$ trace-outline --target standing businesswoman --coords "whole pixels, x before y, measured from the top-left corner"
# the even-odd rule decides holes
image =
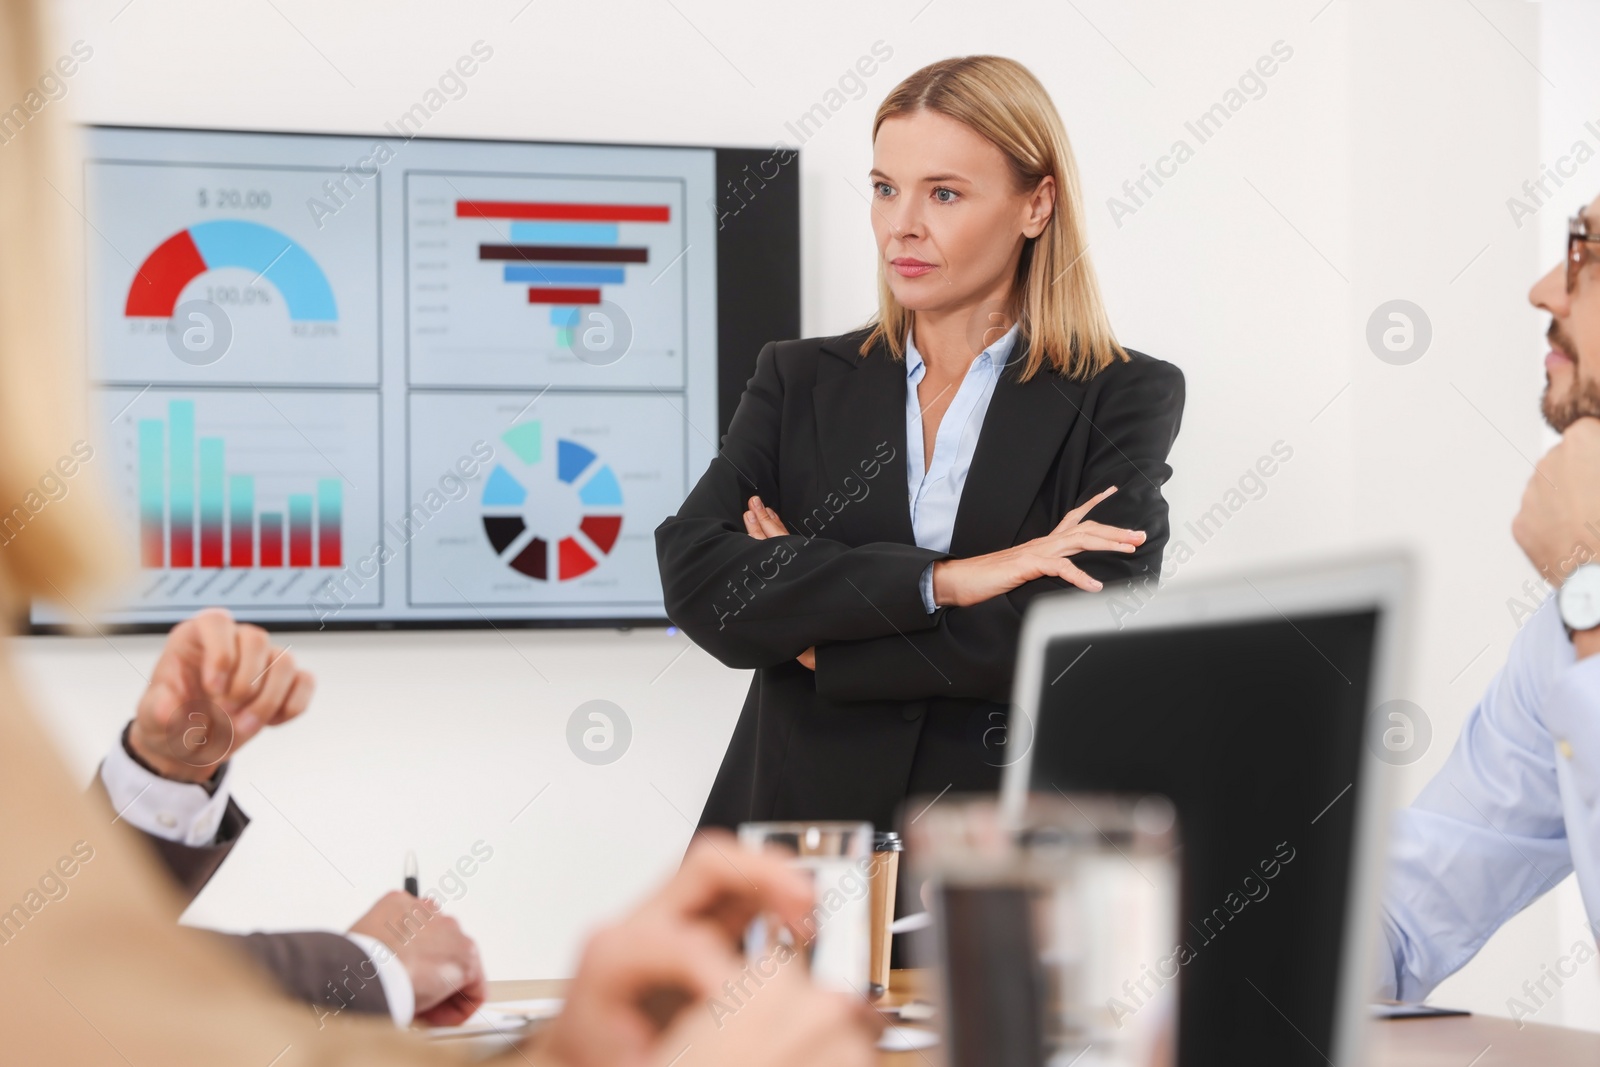
[[[679,511],[655,530],[667,615],[694,641],[729,666],[757,671],[700,821],[706,827],[764,819],[864,819],[886,829],[906,795],[995,789],[1007,758],[1007,709],[1023,609],[1037,594],[1157,574],[1170,527],[1161,490],[1184,404],[1184,376],[1171,365],[1117,344],[1089,261],[1075,162],[1060,118],[1040,82],[1015,60],[983,55],[943,60],[913,73],[886,97],[874,117],[870,202],[878,255],[878,313],[868,325],[845,335],[767,343],[718,453]]]

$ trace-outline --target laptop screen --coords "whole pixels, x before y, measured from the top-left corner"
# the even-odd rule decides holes
[[[1255,1063],[1325,1065],[1333,1045],[1356,833],[1366,713],[1379,629],[1377,609],[1348,611],[1047,638],[1028,782],[1033,791],[1155,791],[1170,796],[1178,811],[1182,854],[1180,938],[1169,959],[1150,961],[1151,973],[1175,974],[1179,983],[1180,1061],[1187,1066]],[[1141,968],[1124,989],[1131,1009],[1154,990],[1154,979]]]

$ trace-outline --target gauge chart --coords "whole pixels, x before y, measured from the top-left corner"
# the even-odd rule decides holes
[[[91,240],[106,244],[105,254],[90,256],[91,340],[103,381],[135,383],[377,385],[379,381],[377,177],[356,186],[349,175],[319,168],[191,166],[92,161],[86,167]]]

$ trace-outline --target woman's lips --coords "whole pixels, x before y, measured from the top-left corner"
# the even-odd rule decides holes
[[[934,265],[917,261],[907,260],[894,260],[890,264],[893,269],[905,277],[918,277],[935,269]]]

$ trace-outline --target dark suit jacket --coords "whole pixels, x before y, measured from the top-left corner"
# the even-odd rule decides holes
[[[320,1015],[344,1011],[388,1015],[389,1007],[374,965],[362,950],[342,935],[318,931],[304,931],[237,935],[207,932],[248,956],[273,977],[288,996],[312,1004]],[[154,850],[177,884],[186,904],[199,894],[235,846],[249,819],[231,796],[213,844],[196,848],[137,831]],[[97,772],[90,790],[109,808],[111,801]]]
[[[881,343],[864,358],[857,353],[864,329],[837,337],[773,342],[763,347],[719,452],[680,509],[654,531],[667,612],[674,623],[723,664],[757,671],[700,823],[729,827],[751,819],[864,819],[890,827],[910,779],[917,755],[926,717],[968,716],[977,737],[1005,720],[1023,611],[1035,595],[1074,588],[1054,577],[1036,579],[979,605],[924,610],[919,575],[931,561],[995,552],[1048,533],[1068,510],[1110,485],[1119,486],[1088,518],[1147,532],[1147,541],[1132,554],[1090,553],[1071,557],[1084,571],[1105,582],[1156,577],[1169,534],[1167,505],[1159,489],[1172,474],[1166,460],[1180,426],[1185,382],[1178,368],[1136,351],[1084,383],[1042,367],[1028,383],[1018,381],[1028,342],[1021,337],[993,393],[960,502],[948,554],[916,547],[906,490],[906,369]],[[740,516],[751,493],[775,509],[791,534],[761,541],[746,533]],[[816,648],[814,673],[795,658],[811,645]]]

